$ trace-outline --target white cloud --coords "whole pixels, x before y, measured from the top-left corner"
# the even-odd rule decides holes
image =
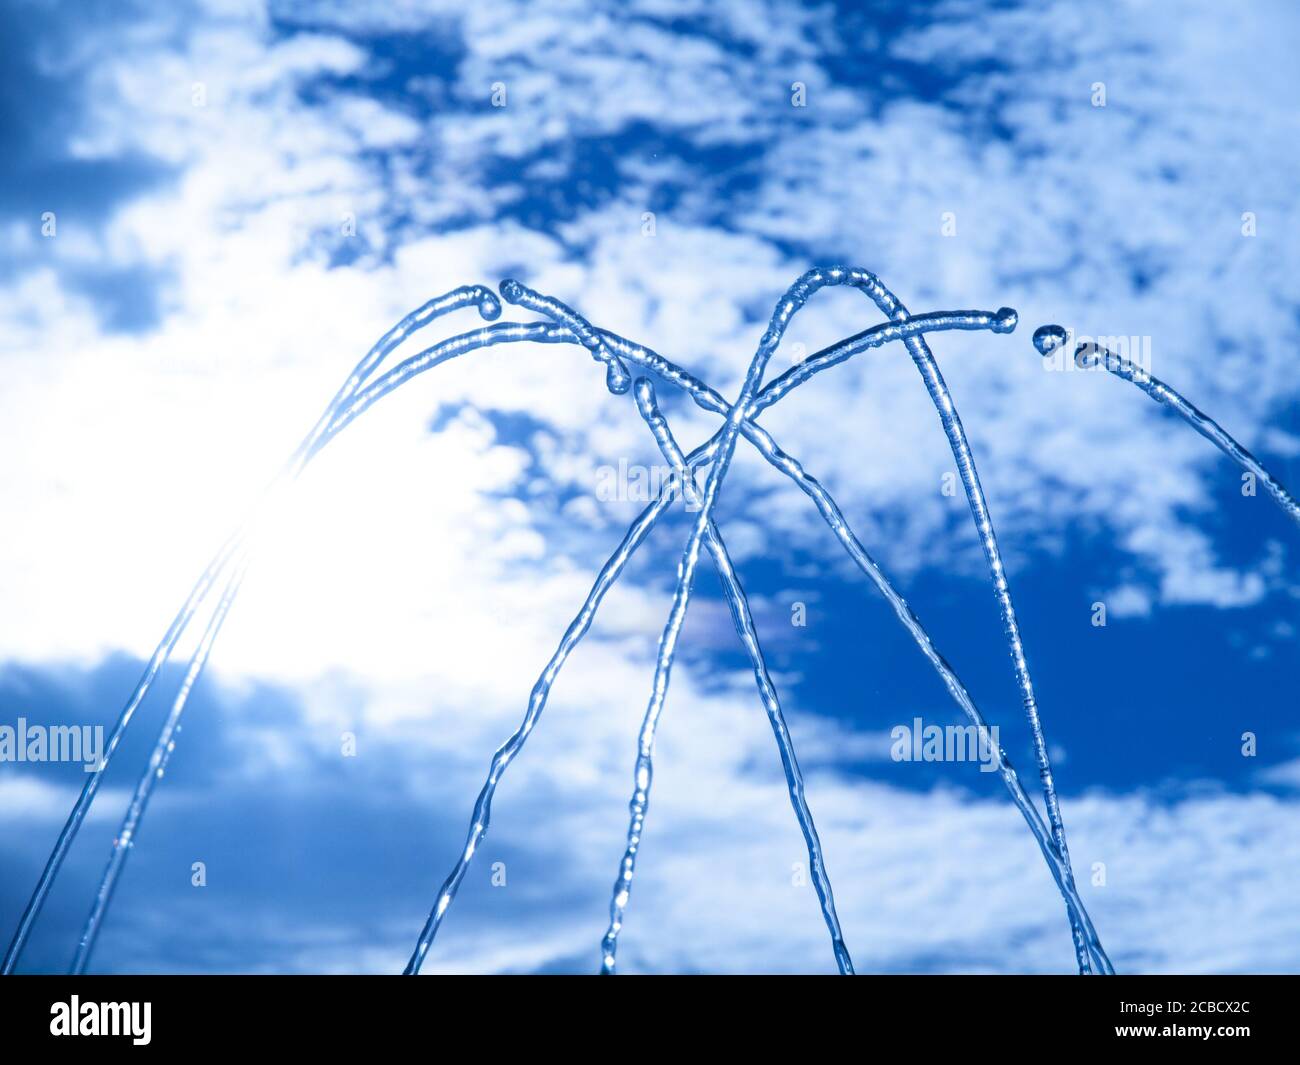
[[[54,825],[62,822],[75,801],[80,788],[58,786],[45,781],[31,772],[15,772],[7,766],[0,778],[0,820],[10,823],[10,831],[21,831],[23,827],[31,828],[33,824]],[[90,823],[105,823],[117,818],[116,809],[126,803],[126,792],[118,789],[101,788],[97,805],[92,806],[86,816]]]
[[[1109,613],[1117,617],[1142,617],[1150,614],[1152,605],[1150,596],[1144,588],[1130,584],[1124,584],[1104,593],[1101,600],[1105,605]]]
[[[1276,308],[1286,258],[1232,245],[1233,290],[1257,296],[1209,306],[1203,321],[1176,312],[1208,291],[1215,257],[1169,257],[1186,236],[1189,206],[1204,229],[1215,212],[1235,220],[1239,197],[1210,152],[1189,153],[1168,138],[1148,144],[1186,179],[1161,182],[1126,152],[1139,109],[1169,109],[1179,93],[1208,91],[1180,75],[1209,53],[1230,68],[1210,7],[1196,9],[1185,35],[1157,37],[1136,9],[1126,12],[1152,77],[1138,85],[1117,81],[1106,113],[1070,104],[1073,81],[1088,77],[1087,35],[1106,34],[1102,19],[1086,25],[1045,80],[1034,64],[997,74],[1019,94],[1005,108],[1014,147],[1037,138],[1045,120],[1061,128],[1050,154],[1029,158],[969,139],[957,115],[928,103],[897,102],[875,115],[860,97],[817,97],[796,123],[775,73],[787,59],[817,81],[814,15],[755,9],[721,27],[757,47],[743,60],[704,38],[524,7],[488,32],[477,13],[457,22],[467,51],[457,88],[467,98],[495,77],[521,81],[512,108],[435,113],[426,120],[350,91],[300,97],[294,88],[314,75],[361,73],[370,61],[356,43],[318,29],[273,41],[264,19],[199,19],[179,40],[138,33],[121,55],[107,50],[95,79],[105,86],[80,137],[97,152],[135,148],[181,165],[180,182],[126,207],[99,239],[73,229],[58,241],[55,265],[103,260],[164,266],[172,275],[160,328],[143,337],[100,337],[87,300],[70,294],[55,271],[22,274],[0,294],[11,350],[27,365],[3,400],[9,452],[29,455],[0,486],[27,519],[12,537],[2,581],[12,620],[0,643],[17,656],[86,653],[110,643],[142,647],[201,556],[374,333],[429,294],[527,262],[530,282],[734,389],[769,300],[808,263],[775,250],[777,236],[867,261],[914,306],[1016,303],[1025,324],[1066,315],[1099,331],[1153,333],[1157,365],[1244,436],[1295,389],[1291,376],[1275,371],[1293,326]],[[934,343],[980,458],[998,527],[1011,542],[1053,544],[1064,522],[1099,524],[1160,579],[1139,591],[1166,604],[1246,605],[1269,590],[1260,574],[1223,567],[1208,536],[1187,523],[1224,461],[1115,380],[1043,373],[1020,336],[944,336]],[[764,153],[755,191],[729,205],[729,231],[692,219],[700,201],[660,213],[655,239],[640,236],[640,214],[656,197],[592,208],[567,225],[564,239],[586,248],[585,263],[540,234],[500,225],[400,243],[391,264],[335,272],[302,255],[309,234],[333,234],[344,211],[356,214],[361,240],[381,241],[379,219],[398,208],[360,152],[393,151],[423,136],[437,146],[434,180],[395,186],[406,200],[458,202],[474,182],[443,170],[582,132],[612,133],[643,117],[705,145],[729,128],[739,140],[776,136],[780,149]],[[764,418],[782,443],[840,495],[848,513],[892,570],[931,565],[981,567],[962,504],[934,490],[952,465],[921,387],[903,352],[887,349],[837,369]],[[563,456],[653,453],[629,406],[599,395],[596,372],[573,353],[506,351],[444,369],[420,394],[537,409],[570,439]],[[394,398],[327,461],[332,472],[407,468],[386,491],[437,481],[449,514],[489,513],[477,489],[508,483],[507,451],[481,441],[452,455],[452,438],[417,465],[419,403]],[[992,13],[979,35],[933,25],[881,46],[918,61],[944,48],[960,54],[1027,31],[1043,54],[1070,21]],[[741,556],[790,544],[827,546],[808,503],[782,484],[730,539]],[[789,334],[807,350],[879,318],[862,298],[823,295]],[[1280,207],[1286,159],[1259,139],[1247,143],[1260,213]],[[466,547],[415,503],[385,514],[412,538],[461,561]],[[1233,129],[1241,106],[1266,107],[1254,96],[1225,98],[1184,135],[1216,143]],[[499,551],[535,558],[542,544],[525,515],[501,518]],[[1213,355],[1214,339],[1238,335],[1258,359],[1257,386],[1242,387],[1239,358]],[[1160,281],[1143,293],[1121,275],[1146,246],[1158,251]],[[728,495],[733,505],[772,474],[743,457]],[[1132,235],[1115,246],[1090,241],[1070,227],[1080,215]],[[674,415],[683,441],[702,439],[717,422],[693,411]],[[349,26],[343,11],[306,7],[295,16],[314,25]],[[427,15],[450,33],[443,10],[410,5],[396,16],[403,26]],[[938,212],[957,211],[960,240],[938,236]],[[1113,160],[1105,181],[1084,181],[1094,158]],[[206,108],[191,106],[195,79],[212,89]],[[320,564],[339,548],[315,529]],[[548,122],[529,116],[545,97]]]

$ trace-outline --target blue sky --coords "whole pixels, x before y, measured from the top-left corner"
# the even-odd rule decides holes
[[[0,336],[3,527],[0,566],[0,722],[109,723],[189,583],[370,342],[405,312],[457,284],[515,276],[735,393],[774,300],[808,266],[841,262],[874,270],[912,310],[1016,307],[1022,326],[1011,336],[947,333],[932,344],[964,418],[1011,572],[1084,898],[1121,971],[1296,970],[1300,917],[1290,887],[1300,869],[1296,532],[1265,496],[1243,497],[1237,468],[1135,390],[1105,375],[1045,370],[1028,337],[1052,321],[1085,335],[1147,337],[1152,369],[1211,413],[1290,485],[1300,482],[1294,181],[1299,140],[1290,6],[1255,2],[1249,19],[1207,2],[1083,11],[1066,4],[552,4],[207,3],[78,7],[8,0],[0,79]],[[258,558],[196,698],[121,885],[93,965],[107,971],[394,971],[401,967],[462,836],[488,757],[517,724],[537,673],[639,504],[598,498],[599,467],[658,462],[631,398],[605,393],[599,369],[573,348],[510,346],[438,368],[377,405],[312,466]],[[958,721],[942,685],[801,495],[742,444],[718,512],[754,607],[806,772],[849,947],[861,971],[1068,971],[1069,933],[1045,866],[995,777],[969,765],[893,763],[887,737],[898,723]],[[714,576],[703,566],[657,747],[655,797],[619,960],[630,971],[830,971],[834,969],[769,733]],[[492,830],[426,966],[434,971],[592,971],[623,836],[635,740],[688,517],[679,510],[656,532],[557,685],[550,709],[500,791]],[[911,360],[897,347],[870,352],[817,378],[763,417],[776,439],[828,486],[1032,778],[1029,738],[965,500],[941,491],[953,461]],[[161,692],[130,732],[24,959],[32,970],[66,967],[121,812],[166,706]],[[12,928],[81,780],[79,767],[0,764],[0,928]],[[772,369],[880,320],[858,294],[823,292],[795,321]],[[663,393],[679,441],[694,447],[718,421]],[[430,338],[474,327],[467,314],[433,326]],[[208,887],[190,886],[192,862],[207,864]]]

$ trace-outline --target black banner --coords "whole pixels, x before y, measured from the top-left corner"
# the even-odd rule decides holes
[[[399,1049],[417,1040],[431,1047],[479,1039],[530,1042],[539,1049],[608,1039],[644,1048],[707,1044],[722,1041],[738,1046],[781,1037],[828,1052],[845,1039],[864,1056],[877,1047],[1037,1053],[1158,1044],[1181,1055],[1198,1046],[1218,1055],[1294,1045],[1296,977],[974,977],[742,978],[382,977],[98,977],[26,976],[0,980],[0,1021],[7,1061],[37,1060],[7,1053],[14,1046],[39,1054],[71,1045],[84,1053],[110,1043],[129,1052],[263,1048],[341,1052]]]

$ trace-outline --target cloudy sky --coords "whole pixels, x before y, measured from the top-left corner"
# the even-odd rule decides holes
[[[202,2],[152,5],[6,0],[0,71],[0,500],[0,723],[111,723],[189,585],[367,347],[402,314],[456,285],[515,276],[735,394],[775,299],[809,266],[846,263],[875,271],[912,310],[1016,307],[1014,335],[945,333],[932,342],[975,449],[1022,619],[1083,896],[1121,972],[1300,969],[1300,717],[1297,704],[1300,540],[1266,495],[1243,496],[1239,469],[1127,384],[1043,364],[1028,339],[1046,321],[1088,336],[1134,337],[1154,373],[1188,394],[1292,486],[1300,481],[1300,308],[1294,177],[1300,159],[1293,5],[1122,2],[1099,9],[1007,2],[824,4]],[[571,346],[508,345],[440,366],[379,403],[311,465],[249,572],[134,850],[91,967],[108,971],[399,971],[461,841],[489,757],[520,720],[532,684],[640,502],[604,498],[601,469],[660,461],[630,396],[609,395],[600,368]],[[860,971],[1070,971],[1070,933],[1042,857],[994,775],[969,764],[897,764],[888,755],[895,725],[960,720],[942,685],[800,492],[742,442],[717,513],[744,580],[804,765],[848,944]],[[770,731],[706,559],[658,738],[654,799],[619,960],[630,972],[834,971]],[[637,557],[556,686],[549,710],[500,789],[490,833],[426,964],[426,971],[591,972],[625,832],[635,741],[689,517],[678,506]],[[1029,736],[965,498],[943,492],[954,462],[912,361],[897,344],[835,367],[765,414],[762,424],[824,484],[927,626],[1032,782]],[[123,809],[180,675],[170,671],[129,732],[23,960],[25,969],[66,968]],[[0,938],[8,938],[84,775],[77,765],[0,764]],[[881,319],[859,293],[826,291],[794,320],[773,370]],[[693,448],[720,423],[660,388],[678,439]],[[466,310],[427,329],[428,342],[480,324]]]

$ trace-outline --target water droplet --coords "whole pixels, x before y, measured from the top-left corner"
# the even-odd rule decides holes
[[[1110,355],[1107,351],[1094,342],[1090,341],[1078,344],[1074,353],[1074,362],[1077,367],[1083,369],[1089,369],[1099,364],[1105,356]]]
[[[1037,329],[1033,335],[1033,344],[1042,356],[1050,355],[1065,343],[1068,335],[1066,330],[1058,325],[1044,325]]]
[[[631,384],[631,376],[614,361],[607,364],[607,376],[606,381],[608,390],[615,395],[621,395],[627,392]]]
[[[478,309],[482,318],[489,321],[495,320],[500,317],[502,310],[500,302],[495,295],[486,291],[479,300]]]

